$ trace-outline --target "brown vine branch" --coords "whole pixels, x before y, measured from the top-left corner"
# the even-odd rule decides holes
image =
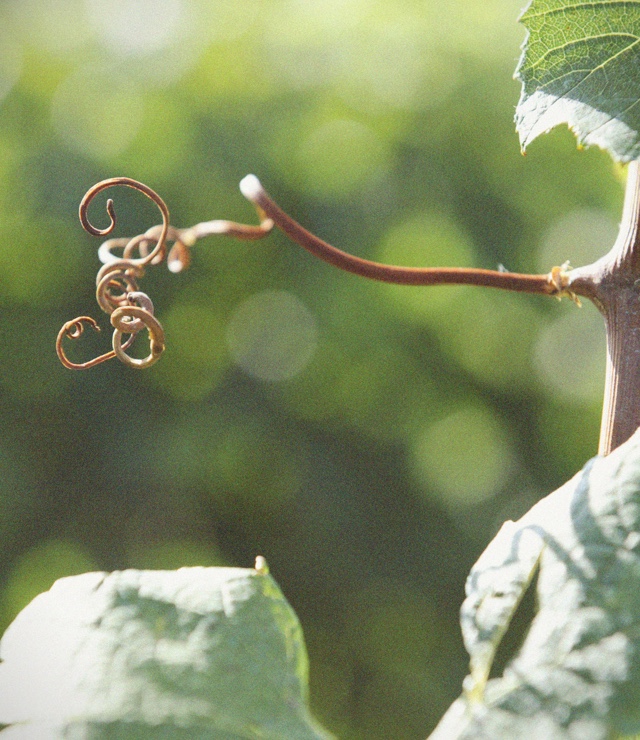
[[[243,195],[258,207],[286,234],[295,242],[317,257],[343,270],[371,279],[396,284],[424,286],[442,284],[461,284],[476,285],[537,294],[558,295],[564,291],[560,274],[533,275],[474,268],[424,268],[402,267],[379,263],[354,256],[336,248],[314,235],[285,213],[271,198],[254,175],[248,175],[240,182],[240,189]]]
[[[129,178],[119,177],[100,182],[87,192],[80,205],[80,219],[84,228],[93,235],[108,236],[115,228],[116,218],[112,199],[105,204],[111,222],[104,230],[93,226],[88,218],[88,206],[99,192],[118,185],[130,187],[143,193],[157,205],[162,215],[162,223],[131,239],[119,238],[106,240],[99,249],[99,258],[104,263],[97,276],[97,300],[102,310],[109,314],[114,327],[113,350],[84,363],[73,363],[66,357],[62,344],[64,338],[77,339],[82,335],[86,324],[99,331],[98,323],[83,315],[64,324],[55,343],[58,355],[65,368],[89,368],[115,357],[135,368],[149,367],[164,351],[164,333],[153,313],[153,305],[147,295],[139,291],[137,283],[147,265],[160,263],[166,258],[166,239],[174,242],[166,261],[170,270],[177,273],[189,265],[191,247],[201,238],[212,235],[225,235],[244,240],[262,239],[276,226],[295,242],[317,257],[341,269],[373,280],[406,285],[466,284],[560,297],[567,296],[579,303],[577,296],[589,297],[604,315],[607,332],[608,361],[600,452],[606,454],[630,437],[640,423],[640,246],[640,162],[631,162],[629,171],[623,216],[619,237],[611,251],[596,263],[569,272],[567,265],[555,267],[546,275],[533,275],[473,268],[423,268],[394,266],[363,259],[339,250],[308,231],[282,210],[268,194],[254,175],[248,175],[240,183],[241,193],[256,206],[260,222],[257,226],[223,220],[203,222],[187,229],[176,229],[169,224],[169,212],[163,200],[147,186]],[[133,359],[125,352],[143,328],[150,335],[150,354],[142,360]],[[112,252],[122,248],[120,257]]]
[[[98,193],[115,186],[126,186],[142,192],[157,205],[162,214],[163,224],[132,238],[110,238],[99,247],[98,254],[103,265],[97,275],[96,299],[101,309],[110,316],[114,327],[113,350],[85,363],[74,363],[67,358],[62,343],[65,338],[76,339],[82,335],[85,322],[98,331],[97,323],[88,317],[80,317],[64,324],[56,342],[58,356],[65,367],[76,369],[90,368],[115,357],[135,368],[148,367],[158,359],[164,349],[164,335],[161,326],[153,314],[153,305],[148,296],[139,290],[138,282],[147,266],[160,263],[166,258],[171,272],[179,272],[190,264],[190,249],[199,239],[212,235],[224,235],[243,240],[260,240],[277,226],[294,241],[322,260],[349,272],[379,281],[407,285],[467,284],[524,292],[575,298],[577,292],[568,287],[568,276],[564,267],[554,267],[548,275],[533,275],[473,268],[418,268],[387,265],[360,258],[337,249],[305,229],[281,209],[269,196],[254,175],[247,175],[240,184],[241,191],[255,206],[260,221],[258,225],[248,225],[225,220],[203,222],[186,229],[178,229],[170,225],[168,207],[150,187],[129,178],[119,177],[103,181],[90,188],[80,203],[80,222],[91,235],[109,236],[117,225],[113,202],[110,198],[105,205],[111,222],[106,228],[100,229],[92,225],[88,217],[89,205]],[[142,360],[136,360],[124,352],[143,328],[148,330],[150,338],[150,354]],[[170,252],[166,254],[166,240],[174,242]],[[130,337],[123,343],[124,333]]]
[[[255,176],[249,174],[240,184],[241,192],[258,207],[291,239],[319,258],[342,269],[371,279],[408,285],[469,284],[525,292],[569,297],[579,304],[578,295],[590,299],[604,315],[607,337],[607,369],[599,452],[606,455],[627,440],[640,425],[640,162],[634,161],[629,165],[622,221],[618,237],[613,247],[604,257],[592,264],[570,271],[567,265],[552,268],[548,275],[528,275],[470,268],[406,268],[382,264],[359,258],[337,249],[309,232],[284,212],[270,197]]]

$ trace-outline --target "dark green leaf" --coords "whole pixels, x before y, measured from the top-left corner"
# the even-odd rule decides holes
[[[559,0],[532,0],[520,17],[528,32],[516,74],[523,84],[522,94],[516,112],[516,123],[523,149],[539,135],[562,123],[566,123],[573,129],[581,143],[597,145],[607,150],[618,160],[629,161],[640,157],[640,3],[632,1],[599,0],[595,2],[563,2]]]

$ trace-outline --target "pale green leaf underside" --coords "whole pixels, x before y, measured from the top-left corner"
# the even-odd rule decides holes
[[[562,123],[569,124],[581,143],[597,145],[607,150],[619,161],[628,161],[640,158],[640,0],[619,1],[575,2],[556,0],[531,0],[520,19],[528,30],[516,76],[523,84],[521,97],[516,110],[516,124],[523,150],[539,135]]]
[[[0,733],[2,739],[113,738],[136,740],[163,738],[179,740],[290,740],[319,740],[330,737],[313,722],[307,707],[307,658],[298,620],[273,579],[266,573],[240,568],[184,568],[177,571],[126,571],[109,574],[91,573],[63,579],[28,605],[9,627],[0,644],[0,724],[12,725]]]
[[[472,569],[467,582],[467,597],[460,612],[463,635],[471,660],[470,676],[465,680],[463,696],[453,705],[433,735],[432,740],[508,740],[525,737],[529,740],[604,740],[640,732],[640,432],[606,458],[595,458],[572,480],[534,506],[519,522],[506,524]],[[538,610],[522,647],[501,678],[487,680],[495,651],[537,566],[539,570],[537,589]]]

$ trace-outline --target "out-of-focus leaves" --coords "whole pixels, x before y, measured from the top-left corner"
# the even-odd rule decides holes
[[[90,737],[154,738],[212,738],[317,739],[330,737],[311,719],[307,707],[307,659],[298,619],[266,569],[196,568],[167,571],[130,571],[88,574],[61,579],[20,613],[0,642],[0,722],[12,725],[2,733],[15,738],[60,738],[84,732]]]
[[[566,3],[561,0],[532,0],[520,18],[529,32],[516,74],[524,86],[516,113],[516,121],[523,149],[539,135],[562,123],[567,123],[575,132],[580,142],[597,145],[607,150],[618,160],[629,161],[640,157],[640,8],[635,2],[617,2],[613,0]]]
[[[607,458],[594,458],[572,480],[534,506],[520,521],[506,523],[470,572],[461,618],[464,641],[471,658],[471,671],[464,684],[464,694],[450,709],[432,736],[432,740],[472,740],[521,737],[593,740],[604,740],[616,733],[632,733],[640,731],[640,651],[638,638],[640,622],[640,595],[637,584],[640,573],[640,432]],[[523,646],[500,678],[487,681],[496,649],[540,560],[537,592],[539,607]]]

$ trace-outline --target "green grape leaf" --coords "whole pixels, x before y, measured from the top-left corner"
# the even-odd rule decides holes
[[[594,458],[569,482],[536,504],[520,521],[506,523],[472,569],[467,582],[467,596],[460,612],[464,642],[470,655],[470,675],[464,680],[462,697],[454,703],[432,735],[430,740],[496,740],[519,737],[548,740],[599,740],[640,732],[640,432],[606,458]],[[488,679],[494,653],[535,571],[538,566],[537,597],[538,607],[524,643],[501,677]]]
[[[62,738],[75,737],[136,739],[151,738],[214,740],[258,739],[263,740],[318,740],[331,737],[317,725],[308,712],[307,659],[299,621],[266,569],[214,568],[195,567],[171,571],[127,571],[111,573],[90,573],[58,580],[49,591],[38,596],[15,618],[0,643],[0,723],[10,726],[0,732],[1,738]]]
[[[516,109],[516,125],[523,150],[539,135],[562,123],[568,124],[582,144],[594,144],[609,151],[615,159],[624,162],[640,158],[640,5],[638,1],[597,0],[593,2],[579,2],[575,0],[531,0],[519,19],[529,29],[515,76],[523,83],[521,98]]]

